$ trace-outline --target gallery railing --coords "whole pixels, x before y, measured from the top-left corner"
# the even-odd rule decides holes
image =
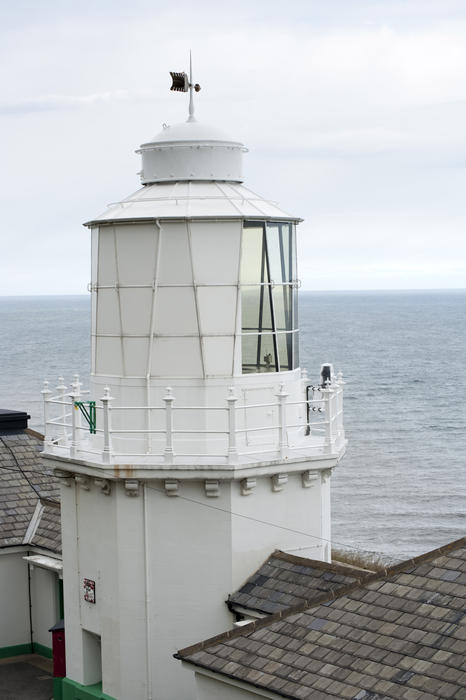
[[[169,464],[189,462],[199,457],[234,465],[243,458],[266,453],[277,458],[290,457],[303,450],[308,454],[337,455],[344,450],[345,442],[343,419],[343,377],[341,373],[322,384],[314,386],[304,381],[301,400],[291,400],[282,384],[271,402],[247,403],[236,396],[234,387],[230,387],[223,405],[202,406],[198,405],[178,405],[171,388],[167,387],[159,405],[145,406],[117,406],[106,387],[100,400],[89,399],[89,391],[83,391],[77,374],[69,388],[65,386],[63,378],[59,378],[59,384],[53,393],[46,381],[42,390],[45,432],[45,452],[110,464],[126,458]],[[271,419],[267,425],[257,423],[257,409]],[[121,427],[133,421],[127,419],[134,413],[139,411],[137,427]],[[194,413],[205,427],[200,427],[195,417],[188,419]],[[253,409],[256,413],[253,420],[248,418]]]

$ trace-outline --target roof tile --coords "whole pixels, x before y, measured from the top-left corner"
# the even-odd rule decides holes
[[[390,569],[385,578],[360,581],[355,589],[348,587],[330,593],[337,596],[330,607],[323,603],[292,614],[282,613],[279,619],[273,617],[256,622],[256,628],[245,637],[225,638],[220,646],[217,640],[204,643],[208,655],[195,662],[207,668],[213,668],[212,657],[228,662],[219,673],[248,680],[258,686],[291,698],[351,698],[365,700],[388,697],[403,700],[427,700],[435,697],[466,699],[463,668],[464,636],[460,624],[466,591],[459,577],[443,580],[445,572],[452,571],[465,561],[465,539],[430,554]],[[248,646],[255,640],[259,647],[238,655],[236,646],[241,639],[247,639]],[[280,560],[280,565],[287,564],[282,570],[293,574],[293,561]],[[188,651],[179,655],[187,661],[194,660],[195,656]],[[261,662],[264,671],[258,671],[256,665]],[[227,654],[226,660],[222,658],[224,648]],[[248,676],[254,672],[254,681]],[[440,586],[435,591],[432,584]]]

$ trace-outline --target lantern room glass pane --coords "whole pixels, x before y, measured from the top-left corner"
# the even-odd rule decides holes
[[[293,359],[293,368],[299,367],[299,336],[298,332],[296,332],[292,334]]]
[[[272,319],[269,286],[255,286],[253,287],[246,287],[242,288],[242,328],[243,332],[248,332],[255,331],[259,332],[266,331],[272,331]]]
[[[280,224],[267,223],[266,229],[267,247],[269,260],[270,276],[272,281],[276,284],[281,284],[283,280],[283,262],[281,258],[280,247]]]
[[[278,331],[288,331],[295,330],[295,326],[293,324],[293,293],[296,297],[295,290],[289,285],[281,285],[273,288],[272,293],[273,302],[275,317],[275,329]]]
[[[297,257],[296,234],[296,224],[290,224],[290,230],[291,250],[290,254],[291,268],[291,279],[296,281],[297,277]]]
[[[293,261],[293,239],[294,228],[291,224],[285,223],[273,223],[267,222],[267,245],[270,264],[270,272],[271,280],[276,284],[291,282],[295,271],[295,265]]]
[[[259,284],[263,281],[265,270],[264,271],[265,261],[264,228],[264,223],[249,222],[245,222],[243,229],[240,279],[243,284]]]
[[[242,313],[243,353],[243,372],[286,371],[296,367],[297,353],[294,347],[298,345],[297,331],[297,295],[295,282],[296,274],[296,248],[294,224],[286,222],[264,222],[250,221],[243,224],[242,252],[240,273]],[[245,335],[254,333],[255,340]]]
[[[278,371],[274,336],[270,334],[256,335],[242,335],[242,363],[243,373],[252,373],[273,372]]]
[[[279,356],[280,371],[287,371],[293,369],[293,336],[296,334],[290,333],[277,333],[277,340]]]
[[[290,224],[280,224],[280,241],[281,255],[283,262],[283,268],[284,272],[283,279],[284,282],[291,282],[293,279],[295,268],[292,258],[292,240],[293,226]]]

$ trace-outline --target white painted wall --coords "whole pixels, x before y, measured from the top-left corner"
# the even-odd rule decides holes
[[[85,685],[97,682],[96,671],[100,666],[85,661],[96,647],[89,633],[102,637],[102,675],[106,680],[105,692],[116,698],[120,698],[120,634],[121,614],[119,608],[119,567],[123,568],[126,563],[131,567],[131,561],[119,561],[120,555],[116,544],[118,536],[117,525],[116,490],[109,496],[104,496],[98,487],[91,484],[88,492],[72,482],[72,486],[61,485],[62,534],[67,674],[70,678]],[[85,577],[96,582],[96,604],[89,603],[84,600],[83,581]]]
[[[273,492],[272,479],[268,477],[257,478],[255,487],[250,495],[242,497],[238,481],[232,483],[232,511],[245,517],[232,516],[232,536],[233,566],[232,591],[239,587],[263,562],[272,551],[279,549],[290,552],[302,547],[307,549],[295,553],[317,559],[321,559],[323,550],[320,538],[322,531],[321,504],[321,479],[316,480],[310,488],[303,488],[301,473],[289,473],[287,482],[279,492]],[[277,474],[286,472],[286,465],[277,466]],[[303,471],[313,465],[303,463]]]
[[[170,700],[195,698],[192,673],[186,672],[172,656],[176,651],[201,639],[218,634],[232,627],[233,619],[225,604],[232,585],[231,553],[232,539],[230,511],[231,501],[229,486],[222,487],[218,498],[206,498],[203,482],[183,483],[179,497],[166,497],[161,483],[146,486],[149,521],[150,543],[150,579],[152,596],[151,611],[154,696]]]
[[[167,496],[163,481],[153,479],[140,486],[138,496],[127,496],[123,478],[112,484],[110,495],[105,495],[91,477],[86,490],[73,481],[70,487],[62,486],[64,577],[68,677],[84,684],[96,683],[96,664],[89,663],[90,634],[101,636],[102,679],[105,692],[119,700],[146,700],[151,684],[153,697],[165,700],[195,700],[194,676],[172,657],[179,649],[232,628],[233,619],[225,603],[229,595],[250,576],[275,549],[292,550],[303,547],[308,555],[319,559],[323,551],[319,540],[310,539],[305,533],[321,536],[321,478],[316,479],[310,488],[303,488],[301,474],[288,474],[288,481],[278,493],[273,491],[271,476],[258,476],[251,495],[242,496],[239,481],[220,481],[217,497],[207,497],[203,480],[182,480],[176,497]],[[96,605],[86,602],[83,595],[83,578],[90,578],[96,582]],[[131,476],[131,470],[126,474],[121,470],[120,477]],[[302,471],[311,465],[303,462]]]
[[[70,678],[84,684],[95,682],[94,671],[86,662],[86,631],[101,635],[102,647],[102,676],[105,693],[122,700],[144,700],[147,696],[148,661],[154,696],[174,700],[194,698],[194,679],[172,656],[178,649],[197,640],[223,631],[231,626],[232,618],[224,602],[231,591],[231,531],[229,515],[176,498],[167,497],[160,481],[136,497],[128,497],[121,482],[113,486],[111,495],[105,497],[92,482],[89,492],[75,485],[62,487],[64,578],[66,617],[67,673]],[[201,483],[186,485],[185,496],[201,501],[215,501],[215,506],[230,509],[229,492],[226,488],[219,499],[207,499]],[[84,602],[82,584],[84,576],[96,581],[96,605]],[[146,602],[145,538],[146,534],[148,559],[147,574],[149,602]],[[146,611],[149,619],[149,632],[146,626]],[[79,541],[76,535],[76,522],[79,530]],[[150,648],[147,656],[147,637]]]
[[[224,683],[222,680],[206,676],[200,673],[195,673],[196,685],[196,700],[257,700],[265,698],[277,698],[280,696],[270,693],[255,692],[252,685],[250,689],[231,684],[226,678]]]
[[[24,550],[13,553],[6,553],[5,550],[0,550],[0,648],[8,646],[30,643],[29,605],[27,565],[22,558],[25,554]]]
[[[29,610],[28,573],[28,565],[22,558],[31,552],[25,547],[18,549],[14,552],[6,552],[0,549],[0,647],[31,643]],[[48,630],[58,621],[57,574],[39,567],[31,567],[31,606],[33,641],[49,648],[52,648],[52,638]]]
[[[59,620],[59,611],[57,589],[57,574],[34,565],[31,569],[31,591],[32,615],[33,641],[51,649],[52,647],[52,635],[48,630]]]

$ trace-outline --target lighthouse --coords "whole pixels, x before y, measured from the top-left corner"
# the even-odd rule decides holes
[[[44,385],[45,439],[43,457],[61,479],[66,654],[66,698],[98,697],[120,700],[195,700],[192,676],[173,659],[173,653],[199,639],[210,637],[233,625],[234,619],[224,601],[275,549],[330,561],[330,476],[345,451],[342,376],[325,363],[320,375],[310,380],[299,362],[298,277],[296,237],[300,220],[243,185],[244,144],[195,118],[192,76],[172,74],[174,91],[189,92],[188,121],[165,127],[137,150],[141,158],[140,189],[87,222],[91,237],[91,374],[88,381],[74,375],[70,384]]]

